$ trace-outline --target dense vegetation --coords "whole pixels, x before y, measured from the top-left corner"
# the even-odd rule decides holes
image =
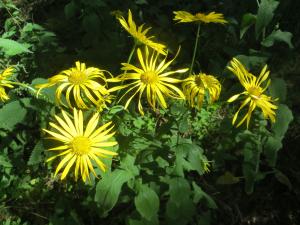
[[[298,147],[300,134],[300,91],[298,87],[300,70],[300,1],[256,0],[243,1],[221,0],[170,0],[158,1],[150,0],[114,1],[102,0],[0,0],[0,225],[51,224],[123,224],[136,225],[159,224],[231,224],[297,224],[300,219],[300,172]]]

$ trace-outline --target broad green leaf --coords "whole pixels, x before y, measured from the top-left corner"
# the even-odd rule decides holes
[[[13,56],[18,55],[24,53],[32,53],[28,48],[31,46],[26,43],[19,43],[13,40],[2,38],[0,38],[0,50],[3,50],[5,54],[9,56]]]
[[[242,39],[244,35],[252,25],[254,25],[256,21],[256,15],[255,15],[251,13],[247,13],[243,15],[241,26],[240,33],[240,39]]]
[[[0,128],[2,128],[10,131],[14,129],[15,125],[23,121],[26,115],[27,111],[23,106],[24,105],[28,104],[30,100],[29,98],[25,98],[18,101],[13,101],[6,104],[1,108],[0,109]]]
[[[261,0],[258,10],[257,17],[256,25],[255,27],[256,37],[258,38],[262,31],[272,20],[274,15],[274,11],[275,11],[279,4],[279,2],[275,0]]]
[[[182,178],[173,178],[168,182],[169,184],[169,191],[170,197],[168,202],[167,203],[166,213],[168,224],[174,223],[175,224],[187,224],[190,220],[195,211],[195,206],[192,199],[192,192],[190,186],[190,185],[186,179]]]
[[[141,216],[145,218],[146,220],[151,221],[155,219],[159,215],[157,215],[159,208],[159,198],[156,193],[155,191],[154,191],[146,185],[141,185],[140,188],[138,195],[136,196],[134,200],[137,211],[141,214]]]
[[[123,170],[116,170],[112,172],[108,172],[104,173],[102,178],[98,183],[96,187],[95,201],[96,201],[99,206],[100,210],[101,208],[101,213],[104,215],[112,209],[117,202],[123,184],[132,178],[132,174],[127,171]]]
[[[173,178],[168,182],[169,184],[169,189],[170,199],[174,201],[174,203],[175,201],[177,206],[180,206],[181,202],[185,200],[183,199],[190,198],[191,192],[190,185],[186,179],[177,177],[179,178]]]
[[[292,185],[289,178],[284,174],[281,171],[277,170],[276,169],[275,175],[276,179],[281,183],[287,186],[289,189],[290,190],[292,189]]]
[[[190,168],[188,169],[197,171],[199,175],[203,175],[205,172],[203,166],[203,161],[206,160],[206,157],[203,156],[202,151],[199,147],[191,149],[188,153],[188,160],[190,167]]]
[[[228,185],[234,184],[239,182],[240,179],[232,174],[231,172],[227,171],[224,174],[224,175],[218,177],[216,181],[217,184]]]
[[[70,19],[75,16],[78,9],[78,7],[77,7],[75,2],[74,1],[70,1],[69,3],[65,5],[64,10],[65,15],[67,19]]]
[[[293,44],[291,42],[292,37],[293,37],[292,33],[288,32],[284,32],[279,29],[274,31],[261,42],[262,45],[266,47],[269,47],[273,46],[275,42],[282,42],[286,43],[289,47],[289,48],[293,48]]]
[[[291,109],[290,111],[289,107],[283,104],[280,104],[278,107],[277,111],[276,109],[276,121],[272,127],[272,129],[276,137],[283,138],[288,128],[290,123],[293,119],[293,115]]]
[[[42,141],[40,141],[35,145],[34,149],[33,149],[29,159],[27,163],[29,165],[34,165],[39,163],[43,160],[42,153],[44,151],[44,147],[43,146]]]
[[[131,155],[127,154],[120,162],[121,166],[119,167],[127,171],[133,175],[133,176],[137,176],[139,173],[139,169],[135,164],[135,157]]]
[[[280,102],[285,102],[286,98],[287,90],[287,86],[285,80],[284,80],[280,78],[273,78],[269,87],[269,89],[270,93],[273,98],[278,98]]]
[[[269,136],[264,146],[264,154],[266,157],[268,163],[271,167],[275,167],[277,159],[277,155],[278,151],[282,148],[282,145],[281,138]]]

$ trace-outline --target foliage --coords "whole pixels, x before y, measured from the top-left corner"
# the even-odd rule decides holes
[[[285,146],[290,137],[299,135],[299,91],[296,84],[299,67],[299,56],[297,52],[300,42],[296,39],[298,22],[293,28],[286,25],[290,18],[285,16],[289,6],[294,4],[291,0],[284,3],[275,0],[241,1],[236,4],[230,1],[191,1],[169,0],[163,1],[141,0],[129,1],[87,0],[45,1],[0,1],[0,72],[11,65],[15,70],[11,81],[15,88],[7,90],[10,99],[0,104],[0,224],[9,225],[26,224],[127,224],[131,225],[148,224],[219,224],[222,218],[223,201],[232,201],[223,197],[233,195],[231,190],[236,189],[253,197],[259,187],[270,179],[275,179],[292,191],[293,184],[278,161],[286,156],[280,152],[290,151]],[[47,83],[46,79],[72,67],[77,60],[104,71],[107,80],[105,88],[116,91],[106,96],[115,95],[98,108],[93,107],[85,112],[84,117],[89,117],[97,110],[101,111],[101,125],[113,121],[115,133],[113,140],[118,142],[118,147],[108,149],[118,152],[118,156],[104,161],[108,169],[104,172],[94,166],[98,178],[93,176],[88,182],[74,181],[72,173],[63,182],[54,174],[56,163],[45,163],[52,154],[46,149],[53,148],[53,140],[47,139],[43,129],[49,129],[48,125],[62,109],[71,112],[68,107],[55,101],[57,84],[38,92],[35,86]],[[124,77],[132,75],[130,69],[121,69],[121,62],[138,66],[140,59],[135,53],[139,41],[131,39],[119,23],[120,17],[127,18],[128,8],[132,11],[136,24],[148,24],[153,28],[146,34],[168,47],[167,63],[171,58],[170,73],[181,68],[175,80],[184,80],[188,75],[204,73],[218,75],[214,79],[223,86],[219,100],[212,101],[207,87],[201,89],[203,100],[200,107],[194,109],[183,99],[169,99],[167,107],[153,106],[155,100],[160,99],[160,90],[156,88],[157,99],[143,98],[138,94],[127,108],[123,106],[132,93],[123,102],[118,100],[127,93],[128,82]],[[260,110],[254,110],[248,130],[245,125],[235,129],[230,122],[239,105],[227,104],[227,98],[242,91],[242,86],[226,67],[234,56],[253,74],[258,74],[265,64],[269,64],[271,83],[265,94],[276,100],[276,123],[265,120]],[[223,13],[227,23],[223,25],[207,24],[197,30],[197,24],[175,24],[173,11],[185,10],[192,13],[217,11]],[[138,98],[143,100],[144,116],[139,114]],[[192,41],[199,38],[198,48]],[[234,224],[225,219],[223,224]],[[91,99],[88,95],[82,100],[87,101]],[[188,66],[193,69],[184,74]],[[180,53],[175,54],[180,44]],[[163,94],[169,93],[165,88]],[[61,97],[63,102],[68,98]]]

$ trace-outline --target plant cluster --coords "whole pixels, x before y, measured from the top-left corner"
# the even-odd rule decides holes
[[[204,181],[205,177],[217,176],[216,183],[220,185],[243,183],[247,194],[253,193],[255,184],[268,174],[285,175],[276,169],[277,153],[293,116],[291,110],[281,102],[286,98],[279,94],[285,84],[275,79],[275,85],[270,78],[272,74],[260,56],[233,55],[223,68],[224,73],[214,76],[215,72],[199,67],[198,57],[207,57],[202,50],[201,40],[211,38],[208,27],[219,26],[223,28],[235,23],[233,19],[215,11],[193,13],[181,10],[173,12],[175,25],[188,30],[195,25],[196,33],[190,59],[185,62],[178,60],[182,52],[188,52],[184,42],[178,43],[175,52],[168,45],[158,41],[159,35],[154,36],[150,26],[136,22],[134,13],[129,10],[127,19],[121,11],[114,11],[110,14],[133,39],[132,49],[118,72],[106,70],[107,66],[92,66],[87,62],[75,60],[75,66],[68,69],[60,68],[46,79],[31,75],[27,70],[36,71],[38,58],[50,54],[59,54],[65,51],[57,41],[55,34],[34,23],[26,22],[27,18],[22,18],[22,11],[10,1],[0,3],[0,9],[8,14],[0,38],[1,73],[0,78],[0,173],[2,177],[0,181],[0,218],[7,224],[29,224],[21,217],[11,217],[10,213],[15,211],[17,215],[24,215],[22,211],[32,208],[31,222],[43,224],[61,224],[64,220],[68,224],[94,224],[94,219],[109,218],[116,213],[120,214],[104,224],[121,224],[125,218],[127,224],[209,224],[218,205],[212,195],[213,188]],[[260,0],[257,15],[245,14],[242,21],[240,39],[253,27],[262,46],[271,47],[276,42],[285,42],[292,48],[290,33],[275,29],[267,36],[267,28],[279,3],[274,0]],[[82,1],[71,1],[65,8],[66,16],[71,18],[81,4],[85,5],[89,16],[93,15],[90,6]],[[14,201],[18,202],[20,208],[13,208]],[[234,166],[227,166],[227,162],[234,162]],[[261,71],[255,75],[259,65]],[[31,200],[28,207],[26,199]],[[31,202],[38,205],[30,207]]]

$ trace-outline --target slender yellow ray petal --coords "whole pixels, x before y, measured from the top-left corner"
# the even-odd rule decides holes
[[[61,180],[63,180],[65,178],[69,171],[72,166],[77,158],[77,157],[75,154],[69,161],[66,166],[61,176]]]
[[[55,172],[55,177],[58,173],[62,168],[74,155],[73,153],[70,153],[66,155],[58,165]]]

